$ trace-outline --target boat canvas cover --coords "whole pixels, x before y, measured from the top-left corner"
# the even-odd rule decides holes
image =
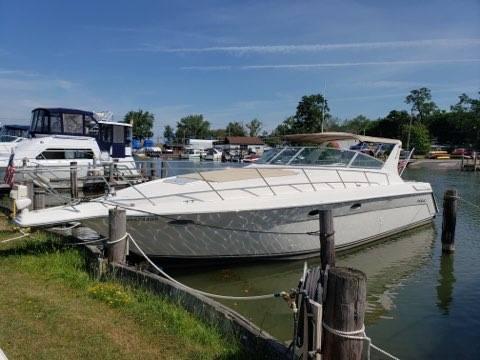
[[[299,134],[285,135],[284,139],[288,141],[298,143],[302,143],[319,144],[332,141],[349,140],[357,140],[363,142],[379,143],[388,144],[397,144],[402,145],[400,140],[385,138],[366,136],[356,134],[341,132],[325,132],[323,133],[315,133]]]

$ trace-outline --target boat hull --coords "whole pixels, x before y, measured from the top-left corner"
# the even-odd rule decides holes
[[[209,261],[221,259],[231,261],[262,259],[293,259],[311,256],[319,253],[318,218],[315,211],[332,207],[328,203],[316,206],[292,207],[244,211],[219,212],[177,215],[127,216],[127,230],[146,253],[155,258]],[[395,196],[337,204],[333,210],[336,248],[342,250],[358,246],[428,223],[437,213],[432,193],[415,193],[415,194]],[[106,236],[108,235],[108,217],[103,217],[81,220],[87,226]],[[129,248],[135,253],[135,246]]]

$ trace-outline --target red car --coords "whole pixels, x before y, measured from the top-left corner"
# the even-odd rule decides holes
[[[463,148],[457,148],[453,150],[451,154],[452,157],[457,157],[472,158],[473,154],[473,151],[469,149]]]

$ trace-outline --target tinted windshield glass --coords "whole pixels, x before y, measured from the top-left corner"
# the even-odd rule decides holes
[[[274,164],[287,164],[300,149],[298,148],[285,148],[284,151],[280,152],[277,156],[272,159],[271,163]]]
[[[347,166],[355,154],[356,152],[352,151],[333,148],[304,148],[300,154],[291,162],[291,164],[300,165],[312,165],[335,166]]]
[[[264,152],[262,156],[257,162],[258,163],[267,163],[275,157],[279,152],[283,150],[283,148],[273,148],[275,149],[270,149]]]

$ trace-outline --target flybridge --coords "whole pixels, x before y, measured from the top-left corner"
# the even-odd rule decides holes
[[[132,125],[124,123],[119,123],[108,121],[103,121],[93,112],[75,109],[59,108],[37,108],[32,111],[32,118],[30,128],[30,135],[33,137],[40,137],[56,135],[71,136],[81,136],[92,137],[96,139],[101,151],[111,152],[112,157],[120,158],[131,154],[126,154],[126,148],[131,147],[132,129]]]

